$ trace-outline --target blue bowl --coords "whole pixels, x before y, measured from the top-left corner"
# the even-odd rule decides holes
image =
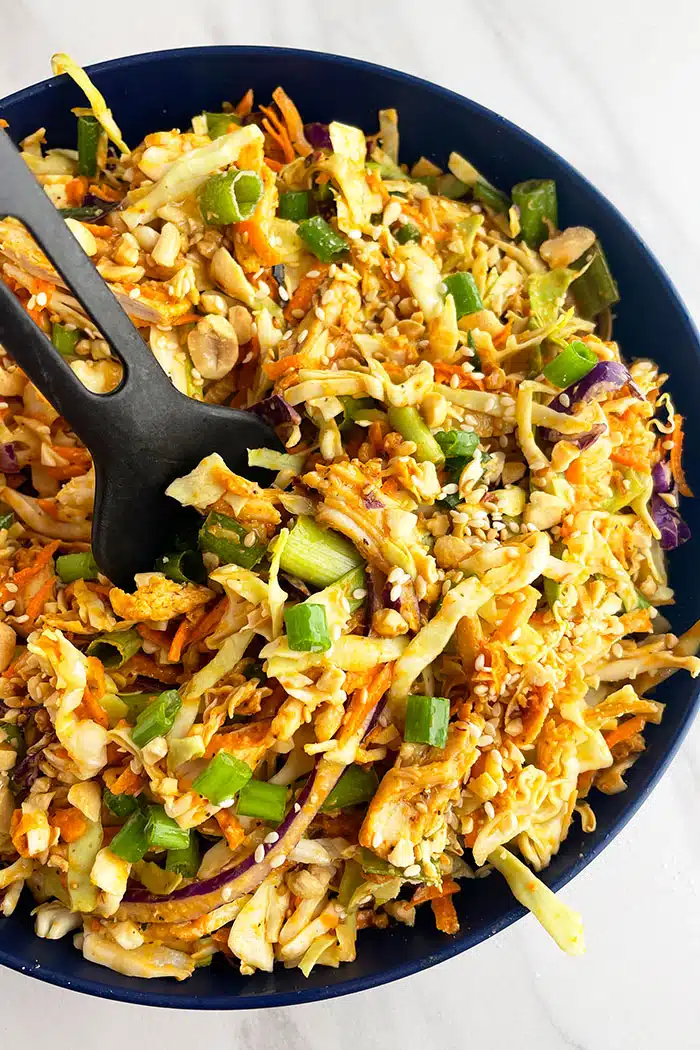
[[[568,163],[524,131],[473,102],[423,80],[365,62],[306,51],[261,47],[203,47],[139,55],[91,66],[89,72],[111,107],[128,142],[137,143],[146,133],[165,128],[188,126],[193,113],[219,109],[222,100],[239,98],[250,85],[262,101],[281,83],[309,122],[339,120],[374,130],[379,108],[396,107],[400,114],[401,158],[412,161],[423,154],[443,165],[451,149],[463,153],[496,185],[506,188],[530,176],[556,179],[562,226],[577,224],[592,227],[601,238],[621,292],[614,333],[628,356],[652,357],[671,374],[670,391],[687,422],[687,447],[700,448],[700,347],[694,326],[666,274],[620,213]],[[289,1005],[334,997],[396,980],[455,956],[505,928],[524,914],[499,877],[467,883],[455,899],[462,931],[454,938],[436,932],[431,914],[424,909],[414,929],[399,927],[360,934],[357,960],[335,970],[316,968],[307,980],[296,968],[243,978],[222,960],[184,982],[134,980],[85,962],[68,937],[56,942],[35,938],[27,899],[12,918],[0,920],[0,963],[56,985],[107,998],[146,1005],[194,1009],[234,1009]],[[595,794],[597,828],[593,834],[583,835],[577,822],[543,878],[556,891],[586,866],[625,825],[667,767],[692,721],[700,687],[681,673],[664,683],[657,695],[668,704],[662,724],[647,731],[648,748],[627,776],[628,791],[612,797]],[[67,76],[29,87],[0,102],[0,112],[16,141],[45,125],[51,146],[71,146],[75,138],[75,119],[69,110],[85,100]],[[671,556],[671,573],[678,601],[670,616],[678,633],[700,616],[700,594],[692,581],[698,568],[697,545],[691,541]],[[690,502],[683,510],[697,535],[699,509]],[[690,486],[700,487],[700,471],[690,462]]]

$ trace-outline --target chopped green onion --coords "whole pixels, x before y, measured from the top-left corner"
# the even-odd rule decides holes
[[[4,530],[9,529],[16,519],[12,511],[0,511],[0,530]]]
[[[337,533],[324,529],[309,517],[300,516],[290,533],[281,555],[280,566],[283,572],[287,573],[315,586],[324,587],[336,581],[357,566],[363,564],[363,558],[349,541]]]
[[[416,446],[415,459],[419,462],[427,461],[439,465],[443,463],[445,458],[440,446],[414,406],[400,407],[390,406],[388,410],[388,420],[393,429],[399,433],[405,440],[414,442]]]
[[[211,760],[208,765],[193,782],[193,789],[206,798],[215,805],[219,805],[233,798],[252,777],[252,771],[247,764],[222,750],[218,752]]]
[[[324,811],[330,811],[364,803],[372,799],[378,787],[379,779],[374,769],[353,764],[347,767],[334,787],[330,792],[321,808]]]
[[[397,227],[394,232],[394,236],[397,242],[402,245],[411,242],[419,242],[421,238],[421,233],[417,226],[409,222]]]
[[[314,652],[325,652],[332,646],[328,628],[326,612],[324,605],[301,603],[284,610],[284,617],[289,648],[295,651]]]
[[[407,700],[404,738],[407,742],[429,744],[437,747],[444,748],[447,742],[448,727],[450,708],[449,700],[442,697],[412,695]]]
[[[318,215],[300,222],[297,231],[299,236],[311,252],[323,263],[331,263],[339,259],[346,254],[349,248],[348,243],[320,216]]]
[[[118,694],[118,699],[127,707],[127,720],[134,723],[139,714],[156,698],[157,694],[149,694],[138,692],[128,693]]]
[[[555,386],[562,388],[577,382],[590,372],[598,362],[598,356],[580,340],[575,340],[563,350],[542,370],[546,379]]]
[[[79,174],[91,177],[95,176],[97,172],[97,162],[99,145],[102,134],[102,126],[95,116],[90,115],[78,116],[77,123],[78,169]]]
[[[255,172],[232,169],[227,172],[210,176],[198,192],[198,200],[201,213],[206,225],[222,226],[247,220],[252,216],[262,196],[263,186],[261,178]]]
[[[119,794],[115,794],[105,787],[103,791],[102,799],[104,804],[111,813],[120,818],[127,818],[141,808],[140,800],[135,796],[123,793]]]
[[[266,546],[257,542],[256,534],[242,526],[233,518],[212,510],[207,517],[199,533],[199,549],[217,555],[222,564],[235,564],[247,569],[251,569],[264,557]],[[249,536],[253,537],[253,542],[248,541]]]
[[[543,586],[544,596],[550,609],[553,609],[555,603],[559,600],[561,589],[561,584],[554,580],[544,576]]]
[[[52,322],[51,340],[54,346],[62,356],[71,356],[75,354],[75,348],[80,336],[78,329],[70,329],[63,325],[57,322]]]
[[[448,294],[452,295],[454,299],[457,319],[483,309],[483,302],[472,274],[468,272],[459,272],[445,277],[444,282]]]
[[[638,600],[637,609],[643,609],[650,608],[651,604],[643,594],[637,588],[637,596]]]
[[[150,847],[168,849],[186,849],[189,844],[191,835],[190,830],[182,829],[173,818],[167,815],[162,805],[150,805],[148,809],[148,819],[146,827],[146,835]]]
[[[436,433],[434,436],[447,459],[464,458],[468,460],[472,458],[479,444],[479,436],[472,431],[450,430]]]
[[[227,133],[231,124],[237,125],[241,125],[241,119],[236,113],[220,112],[211,112],[205,111],[204,116],[206,120],[208,136],[213,140]]]
[[[510,199],[508,196],[482,180],[477,180],[473,187],[473,196],[475,200],[480,202],[495,211],[501,213],[507,213],[511,205]]]
[[[379,857],[366,847],[362,847],[360,855],[360,863],[363,871],[372,874],[398,876],[403,877],[403,869],[398,868]]]
[[[186,878],[194,878],[199,868],[200,862],[200,852],[198,840],[194,831],[190,836],[188,845],[180,849],[169,849],[166,858],[165,869],[170,872],[179,874]]]
[[[60,208],[59,212],[64,219],[71,218],[85,222],[94,222],[105,215],[105,207],[97,205],[88,205],[88,206]]]
[[[280,193],[279,197],[278,216],[283,219],[299,222],[309,217],[310,211],[310,193],[307,191],[289,191]]]
[[[326,593],[341,594],[347,602],[351,613],[361,607],[367,597],[365,570],[364,565],[359,565],[342,576],[326,589]],[[318,593],[307,600],[311,603],[318,599]]]
[[[386,414],[379,409],[376,402],[372,398],[366,397],[355,398],[347,395],[342,395],[338,398],[343,406],[344,413],[339,425],[341,431],[349,429],[356,421],[377,421],[386,419]]]
[[[550,228],[557,229],[558,215],[556,185],[553,180],[533,180],[519,183],[513,187],[512,194],[514,204],[518,206],[520,215],[520,223],[522,236],[528,246],[533,249],[538,249],[543,242],[551,236]]]
[[[412,181],[419,183],[425,186],[429,189],[430,193],[455,200],[463,198],[467,193],[469,186],[451,173],[445,173],[440,175],[430,175],[413,177]]]
[[[142,860],[150,845],[146,836],[146,828],[148,819],[145,813],[140,810],[133,813],[112,840],[109,847],[112,852],[122,859],[130,863],[135,863]]]
[[[167,577],[176,582],[183,583],[202,583],[206,578],[206,572],[200,552],[193,550],[185,550],[167,553],[159,558],[156,562],[156,570],[163,573]]]
[[[281,785],[250,779],[240,790],[237,803],[237,813],[242,816],[254,817],[270,823],[278,824],[284,819],[288,794],[288,789],[286,785]]]
[[[137,747],[142,748],[157,737],[165,736],[169,732],[182,705],[181,697],[176,690],[166,690],[148,705],[138,716],[132,732],[132,740]]]
[[[91,551],[59,556],[56,560],[56,572],[62,582],[68,584],[79,579],[90,580],[96,580],[98,576],[98,568]]]
[[[118,669],[125,663],[140,649],[142,641],[141,637],[135,629],[129,629],[121,631],[115,631],[97,636],[88,646],[86,655],[96,657],[101,661],[105,668],[112,669]]]
[[[316,182],[312,192],[314,200],[320,203],[332,201],[334,196],[330,181],[326,181],[325,183]]]
[[[571,290],[580,316],[585,319],[592,320],[605,309],[619,302],[619,292],[600,243],[596,241],[594,245],[577,260],[570,264],[572,269],[579,270],[590,262],[587,270],[571,284]]]

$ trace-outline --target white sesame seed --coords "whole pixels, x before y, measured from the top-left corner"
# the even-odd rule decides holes
[[[398,584],[391,588],[390,593],[390,600],[393,602],[400,600],[401,596],[401,586],[402,585]]]
[[[459,377],[457,374],[453,374],[450,379],[449,384],[452,389],[457,389],[459,386]]]
[[[561,404],[564,408],[570,408],[570,397],[565,393],[561,393],[559,396],[559,400]]]
[[[14,609],[16,602],[15,600],[9,600],[3,604],[3,610],[6,612],[10,612]]]
[[[138,299],[141,295],[141,291],[138,287],[134,287],[134,288],[130,290],[128,294],[130,298],[134,299]]]
[[[257,864],[263,861],[265,856],[265,849],[262,843],[256,848],[254,855],[254,859]]]
[[[317,319],[321,321],[325,321],[325,313],[321,307],[318,306],[314,308],[314,313]]]
[[[348,232],[348,237],[353,240],[357,240],[361,239],[362,235],[361,231],[357,229],[353,229]]]
[[[11,582],[7,582],[5,585],[6,590],[11,593],[15,593],[18,591],[18,587],[15,583]]]
[[[479,696],[485,696],[488,692],[488,687],[483,684],[479,684],[474,687],[474,693]]]
[[[309,278],[316,278],[320,276],[320,271],[316,270],[317,269],[312,269],[307,272],[306,276]]]
[[[293,809],[295,813],[299,813],[301,809],[301,807],[299,803],[295,802],[293,808]]]
[[[352,593],[353,599],[357,600],[361,600],[365,598],[367,594],[367,591],[361,588],[356,588]]]
[[[36,304],[41,307],[46,307],[48,300],[48,298],[45,292],[41,292],[36,295]]]
[[[263,840],[265,844],[273,844],[279,840],[279,833],[275,831],[271,831]]]
[[[624,652],[623,648],[620,643],[616,643],[611,647],[611,652],[614,657],[618,659],[622,657]]]
[[[404,876],[410,878],[417,876],[421,873],[421,868],[419,864],[412,864],[405,868],[403,872]]]
[[[281,866],[285,863],[285,858],[284,854],[279,854],[271,859],[269,863],[271,869],[275,869]]]
[[[289,300],[289,294],[284,286],[280,286],[278,290],[280,299],[286,302]]]
[[[298,308],[296,308],[291,311],[293,317],[298,320],[302,319],[305,315],[305,310]]]
[[[480,653],[475,660],[475,670],[480,671],[484,669],[485,663],[485,657],[483,653]]]
[[[250,548],[255,545],[257,537],[255,533],[251,531],[247,533],[243,541],[243,544],[246,548]]]
[[[484,810],[486,814],[489,819],[493,819],[495,815],[495,811],[493,805],[490,801],[484,802]]]
[[[15,617],[15,623],[19,624],[27,622],[29,619],[28,613],[20,616]],[[652,610],[655,615],[656,610]]]
[[[308,329],[303,329],[299,334],[297,341],[299,346],[305,341],[308,336]]]
[[[510,642],[515,643],[519,638],[521,634],[521,628],[517,627],[510,635]]]
[[[670,440],[666,441],[662,443],[662,448],[665,450],[669,451],[673,450],[674,446],[674,442]]]

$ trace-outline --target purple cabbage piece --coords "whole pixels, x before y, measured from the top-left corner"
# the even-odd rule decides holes
[[[654,491],[656,493],[669,493],[674,492],[675,488],[669,461],[660,461],[652,468],[652,476]]]
[[[299,425],[301,421],[301,417],[298,411],[285,400],[281,395],[274,394],[252,406],[249,410],[257,415],[273,427],[288,423]]]
[[[666,503],[660,494],[654,493],[651,498],[649,506],[650,514],[660,533],[660,544],[663,550],[672,550],[691,539],[690,528],[677,511]]]
[[[587,375],[561,392],[547,407],[565,414],[572,414],[575,404],[582,402],[589,402],[604,393],[611,392],[627,385],[636,397],[643,399],[643,395],[632,379],[626,367],[619,362],[603,361],[596,364]],[[571,435],[552,429],[545,431],[544,435],[547,440],[554,442],[564,439],[583,450],[589,447],[606,431],[602,424],[596,424],[588,431]]]
[[[381,499],[378,496],[376,492],[371,491],[368,493],[364,493],[362,497],[363,504],[366,509],[384,509],[385,505]]]
[[[34,753],[29,753],[13,768],[11,776],[13,784],[16,790],[20,792],[28,791],[32,785],[41,775],[41,771],[39,767],[39,763],[41,756],[41,750]]]
[[[8,474],[15,473],[19,473],[21,469],[18,462],[15,449],[12,443],[0,444],[0,472]]]
[[[329,125],[317,122],[313,122],[304,125],[304,133],[307,140],[314,149],[332,149],[332,144],[329,131]]]

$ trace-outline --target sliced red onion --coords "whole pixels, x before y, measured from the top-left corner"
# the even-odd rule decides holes
[[[655,493],[671,493],[674,489],[674,483],[669,461],[659,461],[652,469],[653,488]]]
[[[274,394],[252,406],[249,410],[257,415],[272,426],[277,426],[288,423],[299,425],[301,421],[301,417],[297,410],[280,395]]]
[[[363,493],[362,500],[366,509],[384,509],[385,505],[374,490],[367,493]]]
[[[315,149],[332,149],[332,144],[329,131],[329,125],[317,122],[313,122],[304,125],[304,135],[311,146]]]
[[[619,362],[609,361],[602,361],[595,365],[589,373],[580,380],[564,390],[547,406],[556,411],[570,414],[577,403],[590,401],[605,393],[611,392],[627,385],[636,397],[643,399],[643,395],[633,380],[627,368]]]
[[[39,767],[39,762],[41,758],[41,750],[34,753],[28,753],[20,762],[16,764],[11,773],[11,778],[16,791],[23,792],[29,790],[34,782],[41,776],[41,771]]]
[[[546,439],[555,442],[563,439],[579,448],[582,451],[591,446],[607,429],[605,425],[601,423],[596,423],[587,431],[574,434],[564,434],[558,431],[552,430],[546,431]]]
[[[660,533],[660,543],[663,550],[673,550],[691,538],[690,528],[677,511],[666,503],[660,494],[654,493],[651,498],[649,506],[650,514]]]
[[[11,442],[4,444],[0,444],[0,472],[8,474],[11,473],[18,473],[21,471],[14,446]]]

